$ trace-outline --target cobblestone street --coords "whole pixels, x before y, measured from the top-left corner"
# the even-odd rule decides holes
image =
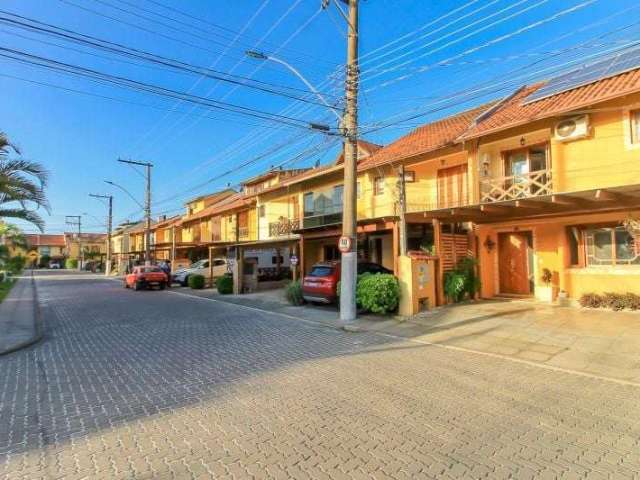
[[[130,291],[113,281],[61,272],[37,277],[37,283],[45,325],[45,340],[32,347],[0,358],[0,478],[19,479],[133,478],[137,479],[202,478],[492,478],[640,478],[640,388],[465,352],[448,350],[372,333],[349,333],[225,303],[189,297],[169,291]]]

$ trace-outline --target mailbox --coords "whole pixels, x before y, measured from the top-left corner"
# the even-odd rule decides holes
[[[401,296],[399,308],[399,313],[404,316],[408,316],[413,315],[421,311],[426,310],[435,306],[437,302],[436,295],[436,266],[437,258],[424,255],[413,255],[400,257],[398,265],[399,269],[399,280],[401,291]]]

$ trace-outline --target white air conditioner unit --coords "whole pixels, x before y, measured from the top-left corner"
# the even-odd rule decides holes
[[[560,120],[554,127],[554,139],[561,141],[571,141],[588,137],[591,134],[589,121],[589,117],[587,114],[571,117]]]

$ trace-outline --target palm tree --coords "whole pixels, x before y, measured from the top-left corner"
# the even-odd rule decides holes
[[[9,157],[10,152],[20,153],[16,146],[10,143],[5,134],[0,131],[0,218],[12,218],[21,219],[36,225],[42,232],[44,228],[44,220],[35,210],[42,207],[49,213],[49,205],[44,190],[48,181],[48,171],[38,163],[22,159],[14,159]],[[35,209],[30,209],[28,205],[35,205]]]

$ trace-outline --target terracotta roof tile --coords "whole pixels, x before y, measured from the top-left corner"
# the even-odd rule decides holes
[[[640,68],[614,76],[596,81],[586,85],[532,102],[527,103],[527,97],[547,83],[545,82],[523,87],[487,116],[479,121],[461,136],[461,139],[467,139],[518,126],[533,121],[565,113],[634,92],[640,91]]]
[[[459,136],[464,133],[478,115],[493,106],[495,101],[422,126],[385,147],[379,150],[375,154],[361,162],[358,169],[363,170],[379,166],[433,151],[454,144]]]
[[[65,247],[65,234],[24,234],[28,245],[32,247],[41,246],[54,246]]]

